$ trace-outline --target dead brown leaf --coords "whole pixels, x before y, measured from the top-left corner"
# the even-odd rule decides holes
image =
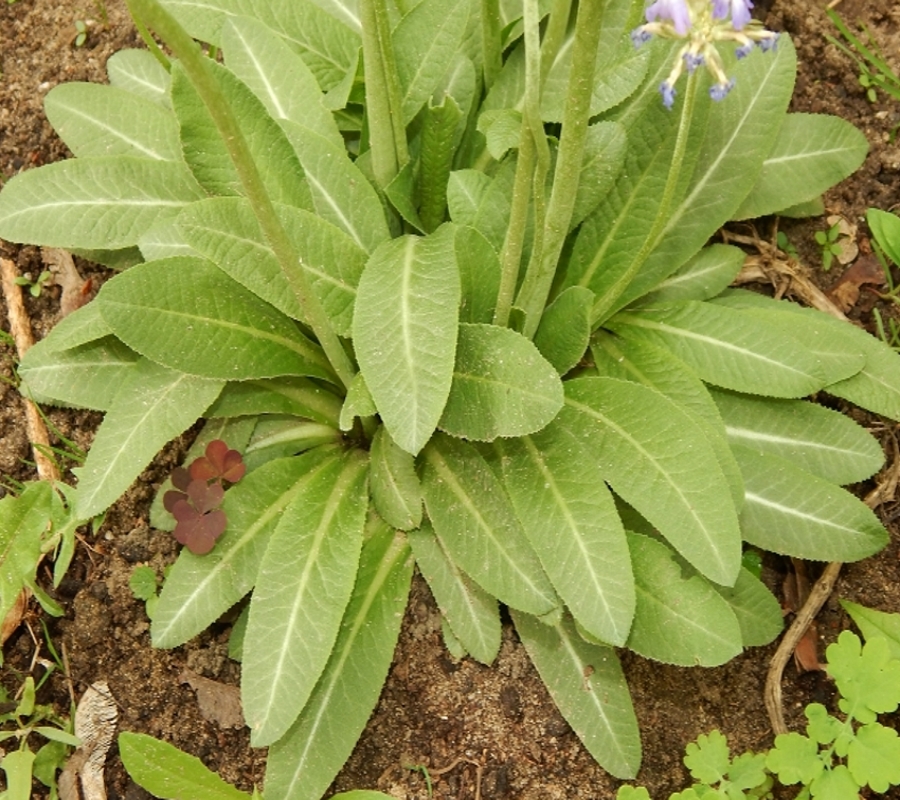
[[[90,297],[91,282],[84,280],[78,272],[70,253],[60,248],[44,247],[41,251],[42,260],[54,277],[54,282],[61,287],[60,310],[62,318],[66,316],[84,305]]]
[[[224,728],[242,728],[245,724],[242,712],[239,688],[208,679],[185,668],[179,677],[179,682],[188,684],[196,693],[201,714],[206,720]]]
[[[862,285],[870,285],[881,287],[885,285],[885,275],[879,263],[875,257],[870,255],[862,255],[844,273],[838,282],[830,292],[830,296],[842,311],[847,312],[858,303]]]
[[[58,780],[58,787],[61,800],[107,800],[104,776],[104,764],[115,733],[117,718],[117,708],[106,681],[100,681],[91,685],[78,704],[75,716],[75,734],[83,741],[68,761]]]

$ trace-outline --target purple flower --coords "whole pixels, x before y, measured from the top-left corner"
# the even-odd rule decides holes
[[[676,91],[673,85],[667,81],[660,84],[659,90],[662,96],[663,104],[667,109],[671,110],[675,101]]]
[[[697,67],[702,66],[705,62],[703,55],[689,52],[684,54],[684,62],[689,74],[693,74]]]
[[[758,43],[760,48],[763,52],[767,52],[771,49],[774,52],[777,48],[778,35],[777,33],[762,39]]]
[[[671,21],[675,30],[680,36],[684,36],[691,27],[692,23],[686,0],[657,0],[645,10],[646,20],[650,23],[658,18]]]
[[[720,101],[725,98],[734,86],[736,81],[733,79],[723,84],[715,84],[710,87],[709,92],[711,99],[715,101]]]
[[[735,54],[738,60],[742,59],[748,56],[752,51],[754,45],[751,43],[738,47],[735,51]]]
[[[752,0],[713,0],[713,14],[716,19],[725,19],[730,11],[733,27],[737,30],[741,30],[751,19],[750,9],[754,7]]]
[[[652,35],[642,27],[638,27],[631,32],[630,36],[633,44],[636,49],[641,47],[644,44],[652,39]]]

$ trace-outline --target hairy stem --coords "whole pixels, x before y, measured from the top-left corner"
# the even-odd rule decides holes
[[[186,72],[213,119],[223,139],[260,226],[297,298],[305,319],[317,337],[337,377],[346,388],[355,372],[351,362],[311,286],[291,243],[279,220],[237,120],[231,110],[206,57],[176,20],[154,0],[126,0],[133,18],[141,19],[158,33],[182,63]]]

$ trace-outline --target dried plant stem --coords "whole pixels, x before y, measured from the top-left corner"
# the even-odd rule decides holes
[[[22,299],[21,288],[15,281],[18,276],[15,264],[7,259],[0,259],[0,277],[2,277],[2,291],[7,306],[11,332],[20,360],[34,343],[32,332]],[[44,480],[59,481],[61,476],[57,467],[46,455],[50,447],[48,431],[36,406],[30,399],[23,397],[26,421],[26,429],[39,477]]]

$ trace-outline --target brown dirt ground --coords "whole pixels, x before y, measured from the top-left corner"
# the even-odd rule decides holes
[[[595,764],[554,707],[509,624],[505,629],[500,657],[491,669],[467,659],[456,663],[442,647],[438,612],[423,581],[416,579],[390,677],[364,735],[333,789],[377,788],[409,800],[427,797],[423,776],[404,765],[424,764],[436,771],[460,759],[454,767],[434,777],[435,798],[475,798],[480,771],[480,797],[494,799],[612,798],[617,784]],[[169,652],[151,649],[145,612],[127,587],[134,566],[147,563],[160,572],[177,554],[171,535],[148,528],[148,506],[155,489],[183,456],[188,434],[157,459],[110,512],[98,536],[84,541],[58,596],[66,617],[47,621],[53,641],[65,647],[77,696],[93,681],[106,679],[119,705],[120,729],[147,732],[194,754],[228,780],[247,790],[263,779],[265,752],[250,750],[246,730],[224,730],[202,718],[193,690],[178,681],[184,667],[224,683],[237,684],[239,667],[226,656],[228,623],[222,623],[187,645]],[[105,81],[105,61],[115,50],[138,43],[120,1],[109,0],[107,25],[90,0],[18,0],[0,7],[0,178],[68,155],[41,113],[42,98],[55,83],[76,80]],[[688,777],[681,760],[685,744],[713,728],[720,728],[736,751],[767,748],[773,740],[763,703],[764,676],[775,646],[750,651],[718,669],[682,669],[650,662],[628,653],[622,657],[643,735],[644,763],[639,778],[657,798],[683,787]],[[900,121],[900,102],[867,102],[851,61],[822,38],[831,29],[822,9],[825,0],[759,0],[757,10],[771,28],[788,32],[799,47],[800,70],[793,110],[832,113],[854,122],[866,135],[872,148],[863,168],[826,197],[827,209],[859,224],[863,248],[866,232],[862,214],[869,205],[888,209],[900,202],[900,145],[889,134]],[[896,501],[877,510],[891,532],[891,544],[875,558],[845,567],[833,595],[818,618],[822,648],[850,623],[837,604],[842,597],[887,611],[900,611],[900,533]],[[0,381],[0,475],[22,480],[33,477],[19,398],[14,389]],[[900,70],[900,6],[884,0],[844,0],[838,7],[846,20],[864,19]],[[788,725],[798,728],[805,703],[833,701],[833,689],[820,673],[800,675],[789,665],[784,678],[784,702]],[[6,645],[3,684],[14,691],[39,646],[42,658],[48,655],[33,616],[30,625],[39,645],[24,626]],[[840,266],[822,274],[812,234],[826,225],[819,219],[782,224],[816,281],[826,289],[842,274]],[[88,448],[100,415],[51,409],[48,416],[61,433]],[[58,317],[58,297],[51,288],[38,299],[25,298],[37,339],[45,335]],[[148,796],[128,778],[114,749],[107,765],[108,797],[139,800]],[[21,273],[41,271],[38,249],[0,244],[0,254],[15,261]],[[69,688],[62,676],[53,676],[38,699],[68,709]],[[877,433],[890,453],[899,429],[848,409]],[[780,596],[786,565],[775,558],[766,561],[765,577]],[[850,314],[871,328],[873,296],[865,295]],[[0,375],[9,379],[14,366],[13,350],[0,345]],[[74,20],[89,20],[88,42],[76,48]],[[104,272],[79,262],[82,273],[102,282]],[[5,307],[0,299],[0,323],[8,331]]]

